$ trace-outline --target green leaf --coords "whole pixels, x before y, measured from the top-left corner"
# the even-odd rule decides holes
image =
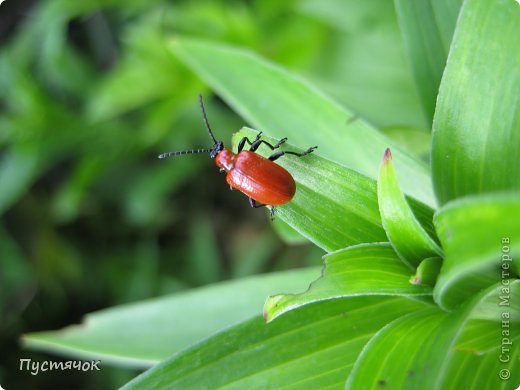
[[[510,349],[507,354],[502,356],[507,362],[501,362],[499,358],[503,355],[498,354],[494,351],[481,355],[465,351],[456,351],[453,355],[452,361],[449,368],[445,376],[447,377],[446,386],[455,389],[469,389],[482,390],[487,389],[492,390],[501,389],[516,390],[520,381],[520,366],[518,362],[520,359],[520,345],[516,343],[511,346],[505,346]],[[495,323],[495,333],[497,328]]]
[[[172,58],[167,53],[162,45],[161,36],[156,27],[147,24],[136,32],[128,39],[132,49],[127,57],[122,58],[113,72],[99,82],[87,108],[87,116],[94,121],[103,121],[132,110],[172,96],[172,91],[182,91],[184,84],[190,82],[190,78],[180,72],[182,68],[175,64],[172,68]],[[127,87],[132,84],[131,90]],[[177,95],[173,100],[179,99]],[[151,73],[155,77],[150,77]],[[172,115],[176,114],[175,110]]]
[[[358,297],[317,303],[292,312],[270,324],[265,324],[262,318],[256,318],[229,329],[179,354],[175,355],[149,370],[126,385],[125,389],[173,388],[227,388],[240,389],[292,387],[297,388],[312,388],[341,387],[351,367],[367,340],[381,327],[404,314],[420,309],[423,305],[403,298]]]
[[[279,159],[275,162],[287,169],[293,176],[297,184],[296,194],[292,201],[287,204],[276,207],[276,216],[284,221],[315,244],[329,252],[360,243],[386,241],[386,237],[381,222],[377,204],[376,186],[374,181],[358,173],[320,157],[317,151],[302,158],[288,155]],[[253,140],[257,133],[253,130],[244,128],[233,136],[233,145],[238,144],[239,140],[246,136]],[[260,154],[266,156],[273,153],[270,149],[262,146],[256,151]],[[287,143],[281,148],[285,150],[299,150]],[[263,140],[273,143],[277,142],[273,138],[262,136]]]
[[[302,158],[286,155],[275,162],[287,169],[293,176],[297,184],[297,192],[292,201],[285,205],[275,207],[277,216],[315,244],[329,252],[362,243],[388,241],[382,225],[377,202],[377,191],[375,181],[349,169],[321,157],[321,147],[313,153]],[[431,223],[431,209],[416,201],[411,201],[412,207],[425,225]],[[239,132],[234,134],[233,139],[235,150],[239,140],[246,136],[252,139],[259,133],[250,129],[244,128]],[[273,153],[269,148],[262,146],[256,151],[261,155],[267,156]],[[287,143],[282,146],[282,150],[301,150]],[[267,142],[276,143],[274,138],[262,136]]]
[[[456,348],[457,351],[466,352],[477,355],[482,355],[500,349],[503,340],[508,344],[515,344],[520,337],[520,323],[511,321],[509,326],[505,329],[508,333],[503,336],[501,331],[497,333],[497,328],[501,328],[496,322],[502,318],[498,316],[495,321],[489,320],[481,320],[477,319],[470,321],[466,327],[464,332],[458,341]]]
[[[81,325],[74,325],[58,331],[38,332],[25,335],[24,340],[26,346],[31,349],[42,350],[68,356],[83,358],[94,358],[122,365],[144,367],[150,366],[172,354],[230,325],[250,318],[261,313],[262,305],[267,295],[285,288],[295,290],[319,272],[316,268],[296,270],[258,276],[217,284],[173,295],[133,304],[116,307],[89,314]]]
[[[383,158],[381,165],[378,183],[378,193],[379,209],[381,214],[382,222],[389,240],[397,253],[406,264],[413,268],[417,266],[424,258],[435,256],[442,255],[442,251],[438,246],[422,227],[415,217],[406,200],[401,192],[394,169],[390,149],[387,149]]]
[[[462,303],[477,292],[503,278],[513,278],[518,276],[520,251],[520,199],[516,193],[509,194],[481,196],[463,199],[451,202],[439,210],[435,217],[434,222],[445,253],[444,263],[434,290],[434,299],[442,308],[451,309]]]
[[[205,81],[240,114],[256,128],[274,137],[280,138],[287,137],[295,144],[301,147],[319,145],[321,155],[329,159],[373,178],[377,177],[379,157],[387,147],[391,147],[399,162],[396,169],[404,190],[408,194],[431,206],[435,204],[431,190],[431,183],[426,165],[403,151],[390,140],[353,114],[322,94],[306,83],[277,66],[262,59],[247,51],[198,40],[176,39],[172,46],[172,51]]]
[[[347,381],[346,389],[379,389],[383,386],[398,389],[433,389],[450,388],[455,379],[461,383],[472,383],[475,375],[475,367],[472,360],[461,360],[454,347],[474,311],[479,311],[479,303],[491,298],[498,303],[502,285],[498,284],[479,294],[459,310],[448,314],[434,307],[415,312],[400,318],[385,327],[370,340],[357,360]],[[502,382],[495,370],[492,380],[485,380],[494,386],[484,387],[479,383],[474,389],[496,389]],[[516,384],[518,379],[520,364],[518,360],[512,360],[510,364],[512,372],[516,373],[511,385]],[[501,313],[496,309],[496,332],[500,333]],[[516,290],[520,289],[520,283],[516,281],[510,284]],[[486,377],[491,376],[486,366]]]
[[[311,70],[304,72],[317,86],[378,127],[395,126],[418,127],[423,128],[427,125],[415,86],[412,73],[407,65],[403,42],[400,34],[393,3],[389,1],[375,0],[305,0],[296,2],[297,11],[302,13],[307,17],[328,25],[330,29],[310,64]]]
[[[350,247],[324,256],[325,265],[321,277],[310,285],[309,289],[305,292],[300,294],[282,294],[269,297],[264,308],[264,317],[267,321],[271,321],[282,314],[308,304],[319,301],[344,297],[363,295],[426,295],[431,294],[431,287],[424,285],[412,285],[409,281],[411,271],[400,259],[389,244],[385,243],[367,244]]]
[[[395,0],[395,6],[401,31],[416,80],[416,84],[422,103],[423,108],[431,123],[434,114],[437,95],[441,79],[444,69],[462,0]]]
[[[502,288],[498,298],[492,294],[486,297],[479,303],[477,307],[471,314],[469,321],[457,342],[456,350],[481,355],[492,351],[501,350],[502,345],[509,345],[520,337],[520,288],[513,286],[511,280],[506,279],[502,283]]]
[[[429,308],[408,315],[398,319],[376,334],[365,347],[356,362],[346,384],[346,389],[376,389],[390,384],[392,388],[401,389],[412,388],[411,381],[419,377],[421,381],[421,388],[426,388],[423,381],[426,377],[426,371],[420,372],[421,366],[414,362],[418,351],[424,348],[429,338],[433,336],[438,328],[445,331],[445,335],[442,339],[444,346],[451,341],[453,329],[457,329],[450,323],[443,325],[443,321],[450,317],[434,308]],[[441,344],[439,339],[436,339],[437,345]],[[433,355],[432,360],[437,356]]]
[[[436,195],[441,204],[464,195],[520,188],[520,112],[518,86],[520,82],[520,51],[517,46],[520,33],[520,8],[515,1],[505,0],[489,1],[467,0],[462,8],[446,69],[442,80],[434,122],[432,161],[433,178]]]
[[[423,260],[417,267],[416,274],[410,279],[410,283],[417,285],[425,284],[430,286],[434,286],[442,265],[442,259],[438,257],[431,257]]]
[[[86,158],[78,162],[68,181],[63,184],[54,197],[52,208],[54,218],[61,223],[70,222],[76,218],[80,212],[82,203],[89,197],[89,190],[94,181],[98,178],[99,172],[106,168],[110,160],[101,159],[97,156],[93,158]]]
[[[0,192],[0,214],[3,214],[24,193],[42,170],[41,161],[41,156],[36,149],[36,145],[22,145],[11,148],[9,152],[4,155],[0,161],[0,183],[7,183]]]
[[[484,297],[470,314],[469,319],[457,341],[449,368],[445,376],[452,388],[461,388],[463,382],[465,388],[486,389],[504,388],[513,390],[517,388],[520,378],[520,365],[518,340],[520,336],[520,289],[517,281],[503,281],[497,291]],[[507,379],[508,373],[512,376]]]
[[[27,304],[32,300],[36,286],[34,272],[29,261],[25,258],[21,249],[13,238],[8,232],[3,225],[0,225],[0,270],[0,287],[0,315],[2,319],[2,329],[8,329],[12,321],[19,319]]]

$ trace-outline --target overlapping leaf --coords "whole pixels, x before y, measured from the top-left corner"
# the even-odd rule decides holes
[[[422,104],[430,122],[433,118],[438,90],[447,59],[451,41],[462,0],[394,0],[400,26],[410,62],[415,75],[417,89],[421,98]]]
[[[382,162],[378,182],[378,201],[381,214],[382,222],[389,240],[395,250],[406,264],[413,268],[417,266],[422,260],[429,257],[442,255],[441,249],[422,227],[415,217],[406,200],[401,192],[395,173],[390,149],[387,149]]]
[[[101,359],[105,362],[135,366],[149,366],[186,347],[228,326],[250,318],[261,313],[262,304],[268,294],[287,288],[296,291],[309,280],[319,273],[317,268],[289,271],[252,277],[205,287],[183,293],[105,310],[87,315],[83,324],[68,327],[58,331],[39,332],[26,335],[24,339],[26,346],[32,349],[44,350],[70,356]]]
[[[347,382],[346,389],[377,389],[383,387],[406,389],[431,389],[451,387],[455,383],[474,384],[474,389],[492,389],[504,387],[513,389],[519,378],[520,363],[516,358],[517,350],[510,351],[510,360],[501,366],[514,374],[510,382],[504,382],[499,378],[498,356],[494,355],[495,363],[491,364],[487,355],[482,359],[488,364],[484,373],[482,369],[476,376],[485,379],[484,383],[475,381],[475,360],[473,356],[457,352],[454,347],[470,318],[480,310],[479,303],[491,299],[497,301],[502,293],[500,284],[479,294],[458,311],[447,313],[435,308],[430,308],[401,317],[381,330],[365,347],[354,367]],[[499,332],[502,315],[498,305],[494,305],[496,331]],[[520,290],[520,282],[511,282],[511,289]],[[519,309],[517,304],[515,308],[510,309],[511,313]],[[491,367],[498,369],[494,372],[488,371]]]
[[[404,314],[421,309],[424,305],[404,298],[359,297],[347,299],[340,299],[307,306],[287,314],[267,326],[261,317],[245,322],[168,359],[138,377],[123,388],[128,389],[170,388],[280,388],[284,387],[311,388],[342,387],[351,367],[367,340],[381,327]]]
[[[401,260],[388,243],[367,244],[350,247],[324,256],[325,266],[322,277],[311,284],[306,292],[299,294],[282,294],[269,297],[264,308],[264,316],[267,321],[271,321],[282,314],[313,302],[352,296],[367,295],[398,295],[421,296],[432,294],[432,287],[425,285],[414,285],[409,282],[411,271]]]
[[[442,259],[438,257],[431,257],[423,260],[418,266],[415,275],[409,280],[413,284],[428,284],[426,285],[434,286],[442,265]]]
[[[377,201],[377,190],[375,181],[320,156],[321,146],[313,153],[302,158],[291,156],[284,156],[276,161],[292,174],[297,184],[297,191],[293,200],[287,204],[276,208],[276,215],[314,243],[329,252],[365,242],[381,242],[387,240],[381,221]],[[415,200],[411,204],[420,221],[426,226],[431,223],[432,210]],[[258,132],[245,128],[233,136],[234,146],[244,135],[253,140]],[[273,152],[268,148],[260,147],[257,152],[266,156]],[[299,150],[289,144],[290,140],[281,149],[286,150]],[[276,143],[275,139],[263,135],[262,138],[272,143]]]
[[[520,217],[520,199],[517,194],[492,195],[467,198],[452,202],[440,209],[434,220],[445,254],[444,262],[434,292],[434,298],[439,305],[446,309],[451,309],[459,305],[474,294],[499,280],[517,277],[519,268],[518,261],[520,254],[520,226],[517,221]]]
[[[520,33],[520,8],[517,2],[508,0],[487,1],[467,0],[462,8],[446,69],[442,81],[434,121],[432,160],[433,179],[436,194],[441,204],[464,195],[505,190],[520,190],[520,107],[519,103],[520,67],[520,51],[517,46]]]
[[[423,128],[428,124],[421,109],[421,104],[414,84],[413,75],[406,63],[405,50],[397,21],[396,13],[392,1],[371,0],[303,0],[296,3],[297,11],[328,26],[333,32],[321,45],[318,56],[311,62],[312,72],[303,70],[308,77],[326,92],[337,98],[349,108],[378,127],[399,126]],[[309,44],[305,42],[304,48]]]
[[[295,144],[303,147],[307,145],[319,145],[321,154],[329,159],[352,169],[371,178],[377,178],[379,157],[387,147],[391,147],[398,162],[396,169],[404,192],[431,206],[435,204],[431,190],[431,184],[426,166],[400,149],[397,145],[360,119],[301,80],[296,78],[280,68],[246,51],[217,44],[202,41],[185,39],[176,39],[172,45],[173,52],[204,80],[238,112],[257,129],[277,138],[288,137]]]

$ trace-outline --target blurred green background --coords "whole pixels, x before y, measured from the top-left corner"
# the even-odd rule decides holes
[[[420,105],[405,58],[392,2],[381,0],[358,1],[326,0],[177,1],[61,0],[6,0],[0,7],[0,385],[6,388],[113,388],[132,378],[137,372],[107,367],[95,374],[53,371],[35,376],[19,369],[19,358],[61,360],[21,349],[18,336],[26,332],[55,329],[80,321],[84,314],[101,308],[175,292],[218,281],[271,271],[320,264],[322,251],[304,242],[278,221],[272,227],[265,210],[252,210],[243,194],[231,192],[211,159],[204,155],[158,161],[157,154],[171,150],[210,146],[197,103],[197,94],[204,94],[209,118],[219,138],[230,144],[231,134],[247,124],[168,51],[165,44],[176,36],[193,36],[245,47],[283,66],[311,82],[391,136],[399,137],[399,129],[416,129],[418,134],[429,125]]]

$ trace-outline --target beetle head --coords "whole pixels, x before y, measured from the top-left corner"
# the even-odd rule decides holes
[[[224,149],[224,145],[222,141],[217,141],[213,146],[210,152],[210,156],[211,158],[215,158],[218,154],[218,153]]]

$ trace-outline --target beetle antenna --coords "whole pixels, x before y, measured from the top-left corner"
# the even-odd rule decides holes
[[[172,156],[183,155],[190,154],[205,153],[209,153],[213,150],[211,149],[193,149],[191,150],[175,151],[164,153],[159,155],[158,158],[162,159],[165,158]]]
[[[214,142],[214,144],[217,144],[218,142],[214,136],[214,135],[208,121],[203,101],[202,95],[199,95],[199,101],[203,117],[204,122],[207,129],[211,137]]]

